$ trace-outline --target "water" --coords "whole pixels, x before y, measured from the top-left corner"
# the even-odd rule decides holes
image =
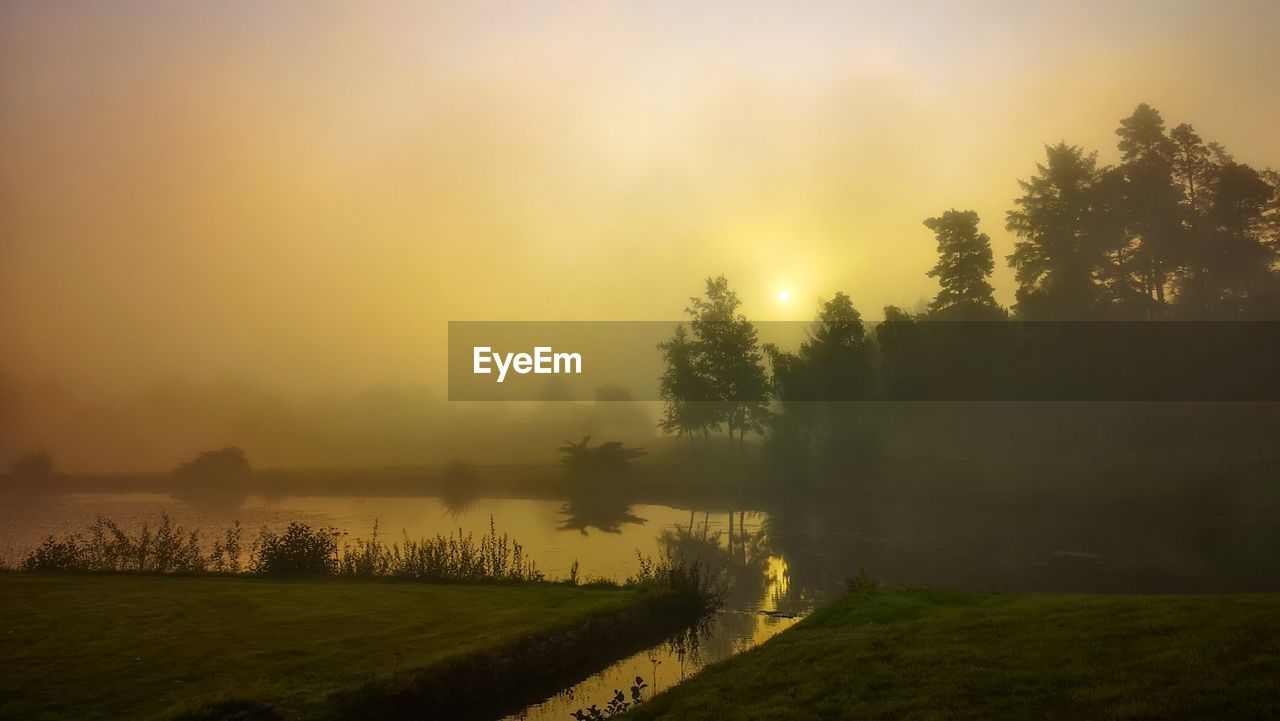
[[[549,578],[565,578],[576,560],[581,579],[624,580],[638,570],[637,553],[657,557],[667,551],[723,568],[732,584],[729,609],[801,612],[837,592],[862,569],[888,586],[926,586],[965,590],[1169,593],[1280,591],[1280,510],[1263,503],[1217,498],[1165,498],[1076,504],[1033,496],[1016,500],[912,498],[774,503],[771,508],[692,508],[627,502],[608,496],[570,500],[483,498],[460,503],[429,497],[251,496],[238,506],[199,506],[180,502],[163,493],[62,494],[40,500],[0,498],[0,562],[14,566],[46,536],[81,529],[100,514],[129,526],[156,521],[162,511],[182,526],[200,529],[209,541],[238,518],[244,526],[246,548],[260,526],[278,529],[295,520],[342,529],[349,540],[369,535],[376,521],[384,541],[457,533],[485,534],[491,522],[520,543]]]
[[[618,661],[597,673],[539,702],[531,704],[519,712],[505,717],[506,721],[536,721],[551,720],[566,721],[574,711],[595,705],[603,709],[618,689],[630,701],[630,688],[639,677],[646,684],[641,697],[642,701],[651,698],[653,694],[675,685],[694,675],[707,665],[719,661],[756,646],[799,622],[801,616],[777,616],[758,611],[725,611],[713,615],[703,628],[692,630]]]

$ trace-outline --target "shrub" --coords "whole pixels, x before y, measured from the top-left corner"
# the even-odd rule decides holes
[[[290,522],[283,534],[277,534],[264,528],[252,551],[250,570],[255,573],[278,575],[333,574],[338,572],[339,565],[337,541],[338,532],[333,528],[314,527],[303,522]]]
[[[210,570],[219,572],[238,573],[242,571],[242,563],[241,559],[242,551],[242,528],[240,523],[237,519],[232,526],[225,530],[223,538],[215,542],[208,561]]]

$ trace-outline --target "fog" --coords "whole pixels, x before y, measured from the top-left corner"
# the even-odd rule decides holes
[[[1046,142],[1077,142],[1113,162],[1116,122],[1144,101],[1261,167],[1280,165],[1280,52],[1273,38],[1280,7],[1269,2],[1002,3],[707,3],[545,3],[522,7],[485,3],[299,5],[15,2],[0,8],[0,458],[44,445],[66,471],[164,470],[204,449],[237,444],[266,466],[415,464],[483,454],[488,460],[551,460],[563,434],[597,432],[650,443],[655,411],[640,404],[622,418],[527,422],[548,407],[447,403],[444,371],[447,320],[675,320],[708,275],[727,274],[752,320],[807,320],[823,299],[842,289],[868,317],[890,302],[909,307],[933,295],[934,238],[920,221],[948,207],[974,208],[1000,259],[1013,248],[1003,217]],[[1013,273],[998,261],[993,283],[1001,303],[1013,302]]]

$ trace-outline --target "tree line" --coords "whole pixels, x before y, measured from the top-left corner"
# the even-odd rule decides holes
[[[914,314],[894,305],[884,308],[884,319],[870,333],[846,292],[823,303],[806,339],[795,352],[760,343],[755,326],[739,312],[740,301],[723,276],[707,279],[703,297],[690,298],[689,321],[658,347],[666,362],[659,389],[665,407],[659,427],[668,434],[704,439],[724,428],[732,439],[780,427],[768,400],[779,400],[792,428],[830,421],[821,405],[789,402],[906,397],[921,383],[957,377],[957,363],[986,364],[1002,349],[989,344],[1005,337],[983,332],[980,340],[955,338],[967,331],[920,321],[1280,320],[1280,173],[1240,163],[1218,143],[1205,142],[1189,124],[1167,130],[1160,112],[1142,103],[1117,128],[1120,163],[1100,167],[1096,154],[1063,142],[1050,146],[1007,213],[1005,226],[1017,239],[1007,260],[1017,279],[1016,302],[1010,310],[998,305],[991,282],[996,257],[976,211],[951,209],[923,221],[936,237],[938,261],[926,274],[940,285],[927,310]],[[988,344],[960,359],[953,351],[966,346]]]

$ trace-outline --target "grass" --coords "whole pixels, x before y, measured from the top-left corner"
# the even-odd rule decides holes
[[[1206,597],[970,594],[920,591],[893,591],[853,595],[828,606],[757,649],[711,667],[689,681],[639,706],[627,719],[1177,719],[1192,718],[1241,719],[1280,718],[1280,594]]]
[[[490,652],[534,635],[555,632],[596,616],[631,609],[639,594],[625,589],[587,589],[551,584],[489,585],[473,584],[439,585],[379,580],[326,579],[272,580],[253,578],[0,573],[0,719],[167,719],[211,704],[244,700],[269,704],[286,719],[325,716],[328,694],[437,667],[469,654]]]

